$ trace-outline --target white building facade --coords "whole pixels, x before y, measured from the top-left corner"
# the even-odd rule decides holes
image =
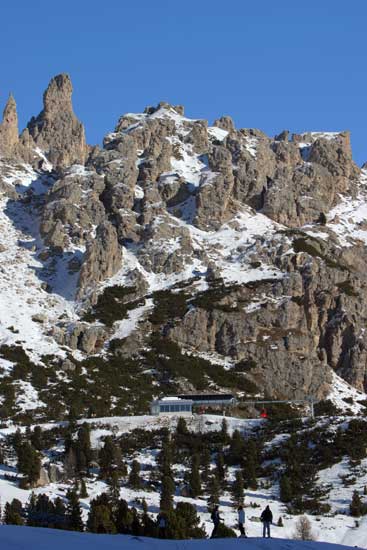
[[[151,403],[151,414],[154,415],[166,414],[177,415],[181,416],[184,415],[192,415],[193,401],[190,399],[185,399],[177,397],[164,397],[164,398],[156,400]]]

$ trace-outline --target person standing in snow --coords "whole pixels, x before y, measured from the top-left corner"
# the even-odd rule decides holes
[[[246,537],[244,526],[245,520],[245,512],[242,505],[240,505],[237,510],[238,512],[238,524],[240,532],[240,536],[242,537]]]
[[[271,537],[270,532],[270,526],[273,520],[273,516],[269,506],[269,504],[263,511],[260,518],[263,524],[263,537],[266,537],[266,533],[268,538],[270,538]]]
[[[220,506],[216,505],[213,510],[211,514],[211,518],[213,522],[214,527],[211,536],[211,538],[215,538],[217,535],[217,533],[220,521],[223,521],[221,517],[220,518],[219,507]]]
[[[167,522],[165,514],[159,513],[157,517],[158,533],[158,537],[164,539],[166,538],[166,532]]]

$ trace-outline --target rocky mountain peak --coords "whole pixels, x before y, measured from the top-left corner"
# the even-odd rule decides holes
[[[158,106],[147,106],[144,110],[144,114],[150,115],[153,114],[161,109],[171,110],[182,116],[184,115],[184,106],[180,105],[173,105],[165,101],[161,101],[156,105]]]
[[[87,152],[84,127],[82,123],[78,120],[73,111],[71,96],[72,96],[72,84],[69,75],[65,74],[61,74],[52,78],[44,94],[43,99],[44,107],[40,114],[36,117],[32,117],[27,127],[30,135],[33,139],[34,143],[44,151],[52,164],[56,167],[64,167],[73,164],[84,164]]]
[[[0,125],[0,153],[6,156],[10,156],[13,152],[18,142],[19,137],[18,134],[18,123],[17,108],[15,100],[12,94],[10,94],[7,102],[3,112],[3,119]]]

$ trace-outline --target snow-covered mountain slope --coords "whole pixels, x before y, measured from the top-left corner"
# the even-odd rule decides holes
[[[0,319],[1,343],[7,345],[21,343],[32,359],[39,359],[42,354],[56,354],[65,355],[52,337],[47,334],[62,315],[73,318],[75,305],[72,300],[67,300],[57,292],[49,293],[45,287],[56,277],[62,279],[65,275],[60,261],[49,267],[48,275],[39,257],[44,248],[39,229],[38,211],[35,204],[31,205],[25,201],[0,197],[0,248],[1,252],[0,303]],[[7,166],[0,167],[8,175],[3,178],[6,183],[22,193],[30,193],[36,200],[42,196],[53,182],[46,174],[40,174],[31,169],[30,165],[24,165],[15,170],[7,170]],[[75,274],[74,278],[74,291],[70,295],[75,294]]]

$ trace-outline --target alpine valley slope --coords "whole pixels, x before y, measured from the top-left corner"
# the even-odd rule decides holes
[[[10,96],[0,128],[0,416],[20,422],[58,420],[69,416],[111,416],[147,413],[149,400],[161,392],[227,389],[243,395],[266,395],[278,398],[329,397],[342,379],[362,393],[366,388],[366,342],[367,172],[353,163],[348,132],[333,133],[311,132],[290,137],[286,131],[272,139],[257,129],[236,129],[230,117],[222,117],[209,126],[206,121],[185,118],[183,107],[162,103],[141,113],[121,116],[114,131],[104,138],[103,148],[86,146],[83,126],[72,111],[70,78],[64,73],[52,79],[44,95],[44,109],[19,136],[15,100]]]

